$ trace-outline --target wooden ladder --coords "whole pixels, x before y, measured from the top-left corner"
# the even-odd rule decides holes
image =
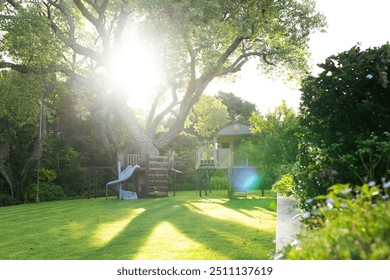
[[[157,156],[155,157],[149,157],[149,163],[147,169],[147,177],[148,183],[147,192],[149,197],[160,197],[168,195],[168,181],[169,163],[168,156]]]

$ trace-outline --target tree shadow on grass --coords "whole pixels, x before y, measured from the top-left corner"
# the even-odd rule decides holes
[[[168,198],[157,201],[153,200],[143,205],[144,211],[133,219],[115,236],[103,246],[91,246],[78,258],[83,259],[135,259],[148,243],[153,232],[161,223],[167,223],[188,239],[210,251],[209,259],[265,259],[273,251],[276,225],[273,229],[261,229],[261,226],[246,224],[236,219],[221,219],[216,216],[209,216],[200,203],[204,200],[195,200],[196,207],[194,208],[185,201]],[[225,206],[227,210],[238,212],[248,216],[256,223],[256,219],[247,212],[260,207],[264,204],[267,211],[272,211],[271,200],[265,200],[259,204],[260,200],[246,201],[237,201],[233,199],[220,204],[222,212]],[[180,251],[180,241],[173,240],[176,236],[163,236],[170,244],[170,248],[164,248],[166,252],[165,256],[169,258],[170,251],[175,251],[174,259],[203,259],[188,251],[189,247]],[[143,259],[149,259],[154,257],[149,257],[142,253]],[[157,252],[164,249],[154,248]]]

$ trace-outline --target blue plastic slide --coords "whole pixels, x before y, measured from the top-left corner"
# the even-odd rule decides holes
[[[131,178],[134,173],[136,169],[140,168],[141,167],[137,165],[133,166],[129,165],[124,171],[120,172],[117,180],[111,181],[106,184],[106,188],[115,186],[119,184],[119,198],[123,200],[137,199],[138,198],[136,193],[128,191],[122,190],[121,185],[121,183]]]

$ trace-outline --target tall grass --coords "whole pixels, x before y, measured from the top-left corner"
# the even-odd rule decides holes
[[[49,202],[38,204],[19,205],[0,208],[0,259],[76,259],[141,259],[145,260],[178,259],[186,260],[191,259],[212,260],[217,259],[267,259],[274,249],[276,221],[276,197],[270,192],[263,198],[257,193],[249,194],[247,198],[238,198],[228,199],[225,191],[214,191],[209,195],[200,199],[194,192],[178,192],[176,196],[156,199],[145,199],[134,201],[120,201],[113,197],[107,200],[103,198]]]

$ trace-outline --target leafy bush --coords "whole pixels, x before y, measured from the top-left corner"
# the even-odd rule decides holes
[[[63,187],[58,185],[45,182],[41,182],[39,188],[39,197],[40,201],[47,201],[60,200],[65,198],[65,193]],[[25,201],[28,202],[35,202],[36,200],[36,193],[37,185],[33,184],[26,190],[25,195]]]
[[[0,193],[0,207],[3,206],[8,206],[13,205],[20,204],[20,203],[17,199],[13,198],[9,195],[8,194]]]
[[[272,191],[276,192],[279,194],[286,195],[284,196],[289,196],[293,195],[293,190],[294,184],[293,177],[291,173],[286,173],[288,174],[283,175],[277,182],[272,185]]]
[[[253,113],[250,119],[252,135],[249,141],[242,143],[235,154],[235,158],[240,157],[243,159],[248,159],[251,165],[255,167],[261,175],[261,188],[270,189],[273,184],[284,174],[291,172],[297,157],[298,147],[298,134],[299,129],[298,122],[298,118],[292,108],[288,108],[284,100],[274,111],[264,115],[257,113]]]
[[[347,51],[328,57],[319,67],[324,70],[316,76],[309,76],[302,81],[299,126],[301,130],[300,135],[298,159],[294,174],[297,195],[300,200],[300,206],[305,208],[304,202],[306,198],[326,194],[329,187],[335,184],[348,182],[357,185],[374,180],[379,181],[381,177],[388,177],[389,173],[390,151],[390,137],[389,130],[390,116],[388,112],[390,104],[389,94],[390,90],[388,77],[390,76],[390,44],[387,43],[381,47],[362,50],[359,45],[354,47]]]
[[[389,198],[390,182],[383,182],[382,188],[377,186],[373,183],[366,184],[361,187],[352,188],[349,184],[339,184],[331,187],[328,195],[318,197],[311,201],[313,205],[312,211],[302,214],[308,221],[312,229],[301,234],[299,238],[302,241],[294,247],[290,247],[286,249],[285,254],[288,259],[361,259],[365,260],[370,259],[390,259],[390,240],[388,237],[390,233],[390,203]]]
[[[217,176],[212,176],[210,179],[210,185],[212,189],[217,190],[226,190],[228,187],[229,182],[228,181],[227,177]]]

